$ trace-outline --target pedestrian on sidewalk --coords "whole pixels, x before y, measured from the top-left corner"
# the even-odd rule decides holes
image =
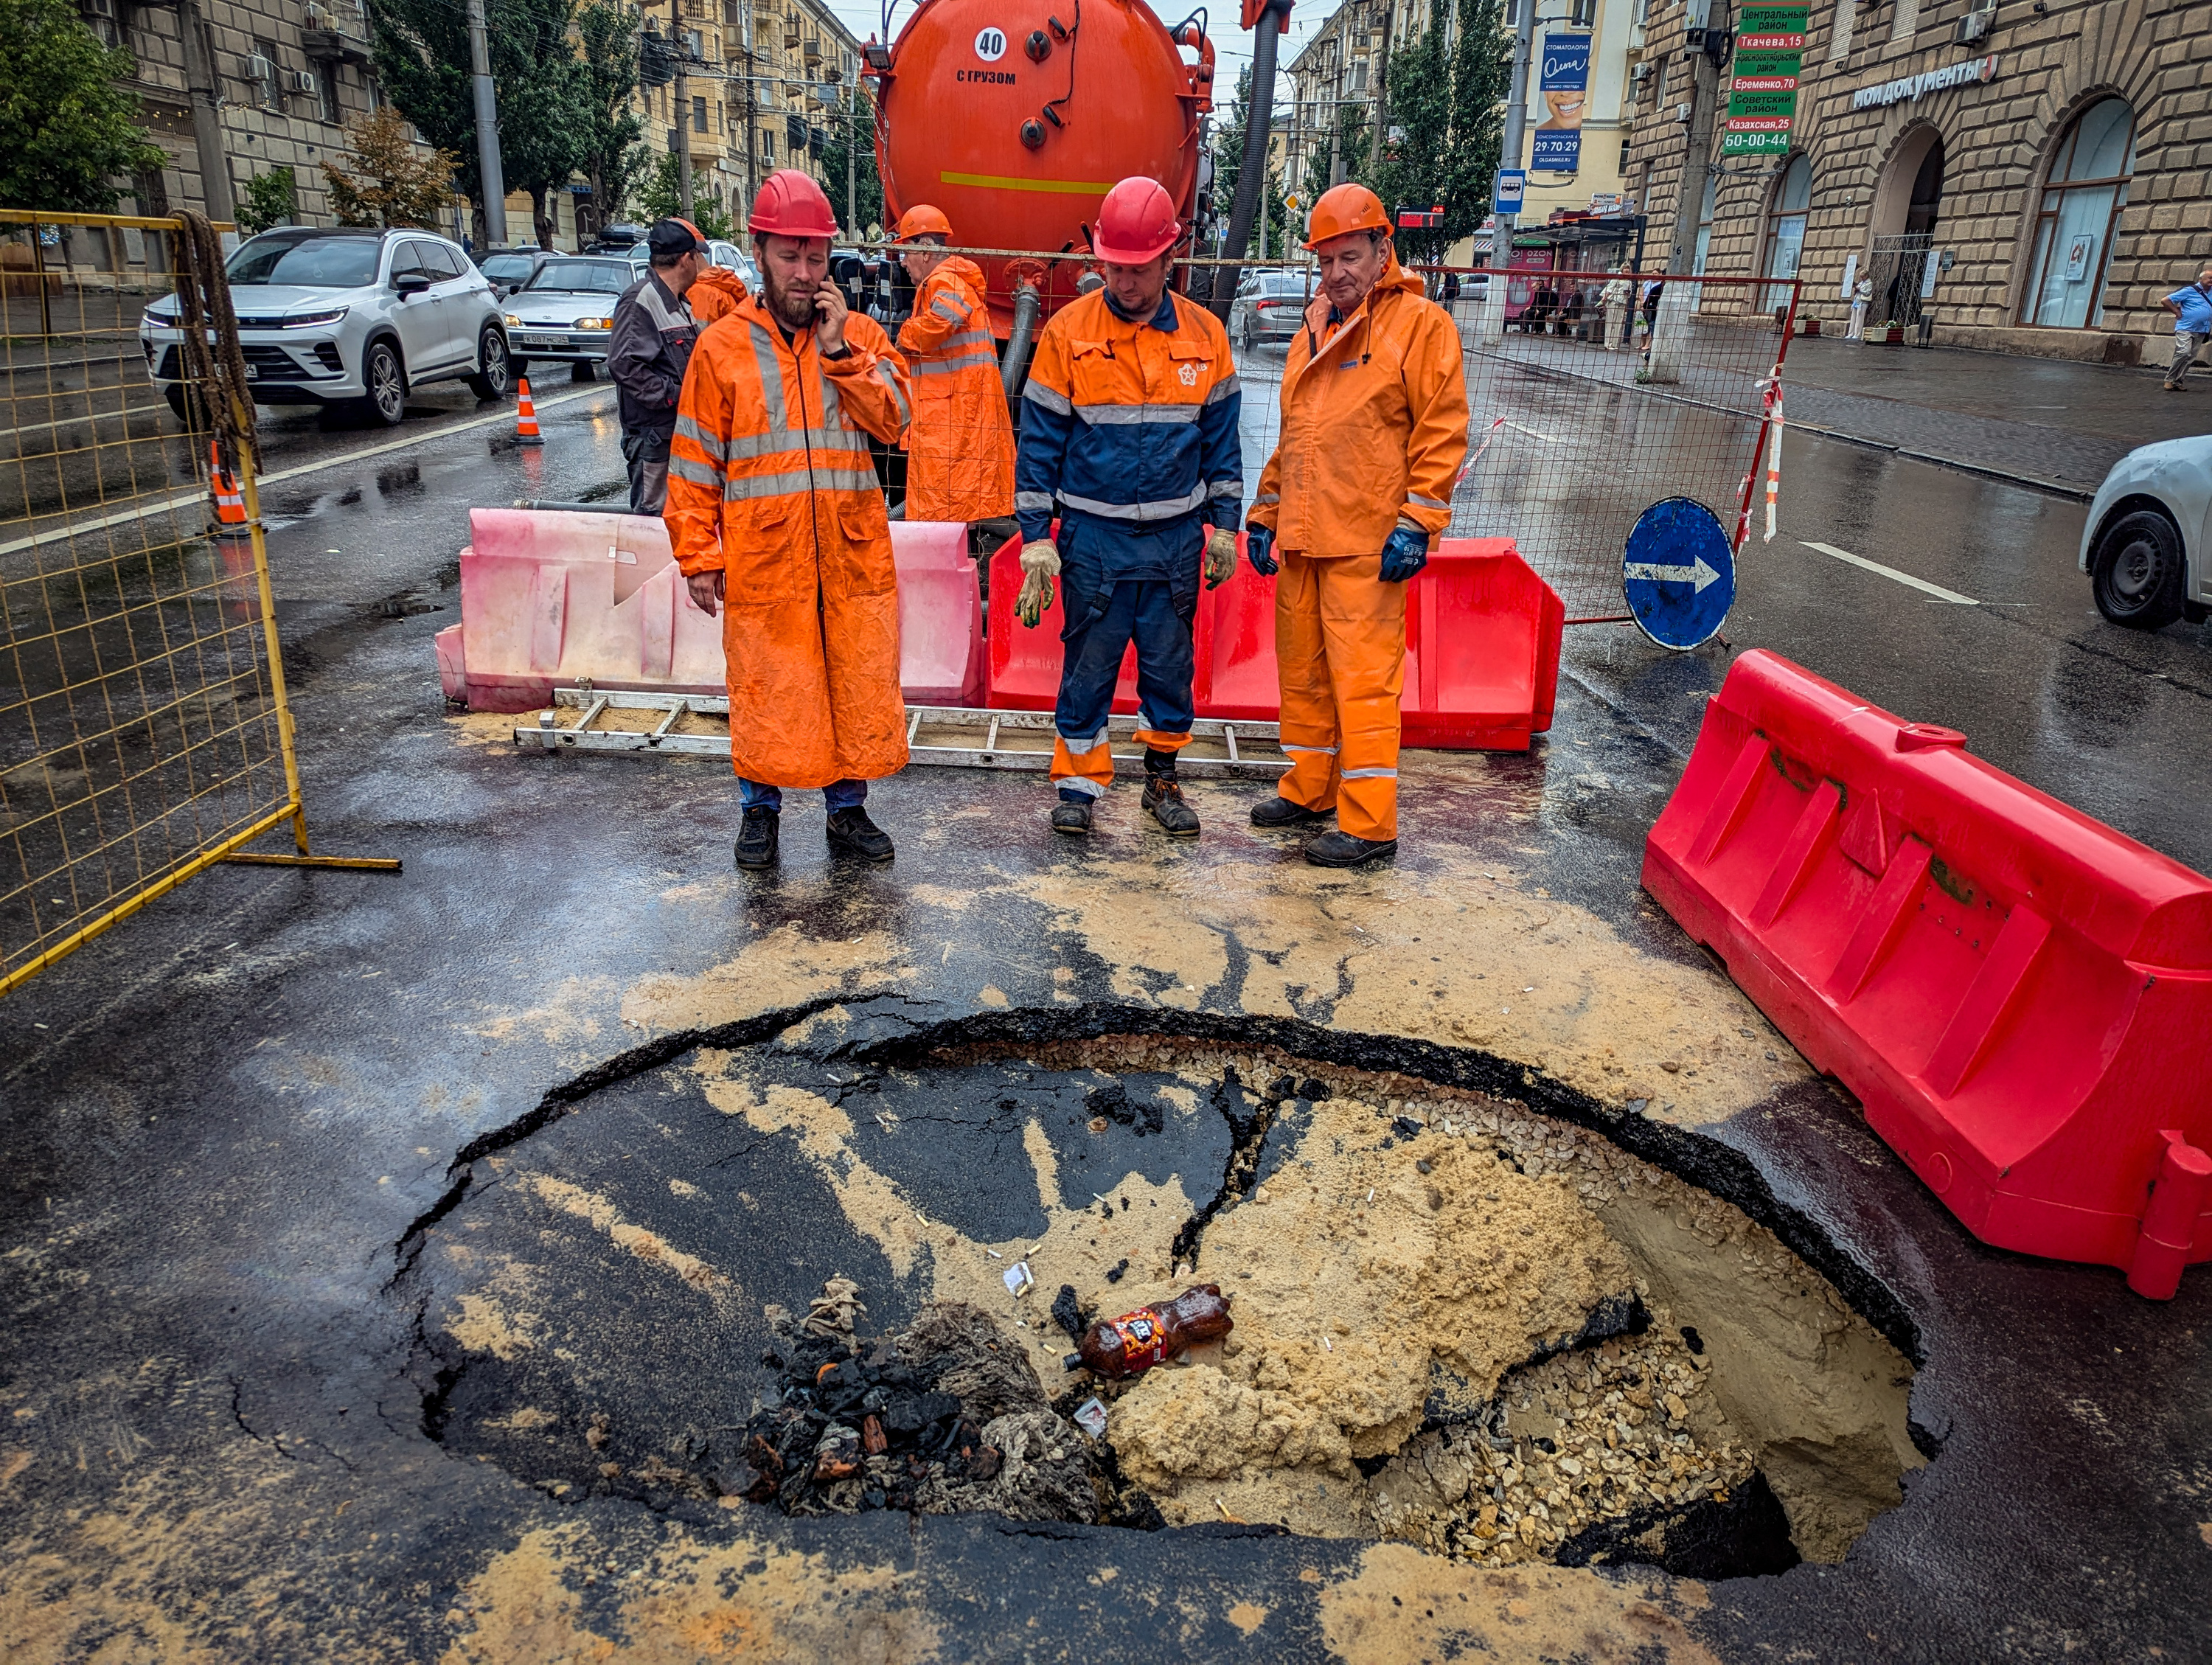
[[[1644,283],[1642,294],[1643,352],[1648,358],[1656,332],[1656,322],[1664,288],[1664,278],[1652,278]]]
[[[2175,352],[2164,384],[2166,391],[2184,392],[2184,380],[2190,368],[2212,334],[2212,266],[2207,266],[2200,271],[2196,282],[2164,298],[2161,304],[2175,315]]]
[[[1064,581],[1063,669],[1055,710],[1053,829],[1075,836],[1090,830],[1093,805],[1114,777],[1108,739],[1110,706],[1124,650],[1134,641],[1139,702],[1136,739],[1146,747],[1142,808],[1171,836],[1196,837],[1200,820],[1182,796],[1175,765],[1194,723],[1194,620],[1200,580],[1213,588],[1233,574],[1243,489],[1240,386],[1226,333],[1211,313],[1167,289],[1170,255],[1186,234],[1164,188],[1139,176],[1118,182],[1102,202],[1091,239],[1104,283],[1057,312],[1040,337],[1024,401],[1014,497],[1024,577],[1017,613],[1032,629],[1050,601],[1053,577]],[[1048,536],[1058,500],[1058,537]]]
[[[896,235],[902,264],[916,288],[912,314],[900,330],[898,343],[913,377],[915,410],[908,440],[905,515],[909,521],[961,522],[969,526],[970,552],[981,559],[1013,535],[1014,441],[980,267],[971,260],[944,252],[953,235],[949,219],[934,206],[917,204],[900,218]]]
[[[1601,303],[1603,310],[1604,346],[1607,352],[1616,352],[1627,341],[1629,306],[1633,287],[1624,270],[1617,270],[1601,291]]]
[[[1383,204],[1367,186],[1346,183],[1316,201],[1304,246],[1316,256],[1321,288],[1290,348],[1280,385],[1281,436],[1261,474],[1247,529],[1247,556],[1261,576],[1277,574],[1275,618],[1282,748],[1292,761],[1276,796],[1255,805],[1249,818],[1262,829],[1312,825],[1335,813],[1339,823],[1306,845],[1306,860],[1320,866],[1347,867],[1395,853],[1407,585],[1451,519],[1450,497],[1468,448],[1468,410],[1462,357],[1453,323],[1398,264]]]
[[[808,175],[784,168],[765,181],[748,220],[763,286],[702,337],[684,383],[674,429],[667,526],[694,604],[723,618],[732,752],[744,812],[734,857],[740,869],[763,869],[777,863],[783,790],[823,788],[830,848],[877,863],[891,860],[894,845],[864,808],[868,781],[896,773],[908,760],[899,672],[898,597],[886,511],[867,441],[898,444],[911,416],[906,368],[878,323],[848,311],[842,292],[826,275],[836,222],[826,196]]]
[[[619,297],[612,314],[606,367],[617,388],[622,451],[630,484],[630,506],[633,513],[660,514],[667,501],[670,447],[686,371],[700,327],[684,297],[708,262],[708,246],[696,227],[686,219],[672,218],[658,221],[647,233],[652,269]]]
[[[1870,276],[1860,276],[1852,289],[1850,313],[1845,339],[1860,342],[1863,339],[1866,314],[1872,297],[1874,286]]]

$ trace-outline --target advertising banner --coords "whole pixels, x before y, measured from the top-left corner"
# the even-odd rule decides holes
[[[1583,34],[1547,34],[1540,58],[1539,86],[1546,107],[1546,118],[1534,130],[1530,168],[1571,173],[1578,171],[1581,130],[1586,108],[1592,36]]]

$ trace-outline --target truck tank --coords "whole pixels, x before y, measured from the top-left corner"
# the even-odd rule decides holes
[[[1086,246],[1085,229],[1109,188],[1121,178],[1146,174],[1167,187],[1187,222],[1192,216],[1199,187],[1201,118],[1210,107],[1214,52],[1195,16],[1170,29],[1141,0],[924,0],[888,52],[870,46],[878,91],[878,157],[890,222],[915,203],[933,203],[951,218],[956,246],[1056,252]],[[1075,296],[1078,264],[981,258],[995,334],[1009,334],[1018,285],[1036,283],[1047,313]]]

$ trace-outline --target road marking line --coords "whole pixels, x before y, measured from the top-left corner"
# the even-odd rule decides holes
[[[1970,605],[1979,605],[1976,599],[1944,588],[1917,577],[1824,543],[1800,540],[1804,546],[1863,569],[1890,579],[1947,603]]]
[[[1516,432],[1549,444],[1561,444],[1565,442],[1559,436],[1547,434],[1508,420],[1504,425]]]
[[[512,411],[503,411],[258,477],[258,488],[396,452],[449,435],[514,420]],[[204,491],[178,495],[135,508],[88,521],[75,522],[0,544],[0,556],[55,542],[103,528],[141,520],[206,501]],[[615,391],[610,386],[601,386],[536,402],[536,409],[545,410]]]

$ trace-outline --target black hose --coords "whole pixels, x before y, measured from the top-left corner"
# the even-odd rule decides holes
[[[1289,0],[1270,0],[1255,22],[1252,84],[1239,176],[1222,256],[1229,261],[1241,260],[1248,249],[1255,214],[1266,187],[1267,157],[1272,129],[1272,109],[1279,29],[1277,13],[1288,10]],[[1215,267],[1210,309],[1225,323],[1242,274],[1237,267],[1226,265]]]
[[[1017,289],[1009,338],[1002,362],[1002,386],[1009,400],[1018,396],[1024,386],[1035,328],[1041,311],[1041,295],[1036,285],[1024,283]]]

